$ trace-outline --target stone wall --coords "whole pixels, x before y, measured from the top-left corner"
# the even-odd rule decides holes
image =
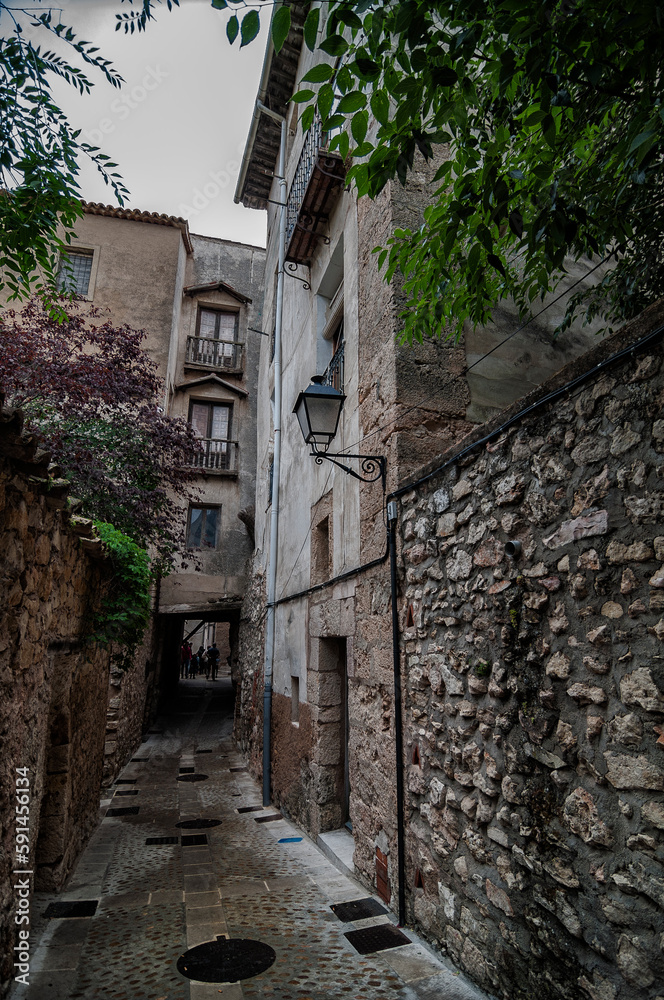
[[[664,642],[663,349],[659,340],[554,400],[545,403],[402,498],[402,579],[407,800],[407,898],[410,918],[480,985],[504,998],[642,1000],[664,996]],[[655,308],[555,378],[560,386],[662,323],[664,308]],[[473,435],[477,440],[553,388],[552,382]],[[380,794],[369,788],[361,808],[370,815],[380,809]],[[507,542],[515,543],[516,558],[506,555]],[[394,821],[386,811],[385,826],[390,834]]]
[[[0,415],[0,548],[3,572],[0,581],[0,761],[0,815],[2,826],[0,873],[0,947],[2,955],[2,983],[7,983],[13,975],[11,954],[14,943],[16,895],[13,888],[16,844],[16,768],[26,768],[30,784],[28,869],[35,872],[31,887],[60,888],[97,820],[104,759],[104,737],[109,669],[109,652],[85,644],[82,638],[88,614],[103,592],[109,571],[98,542],[91,539],[82,527],[71,529],[65,499],[67,484],[49,476],[48,457],[33,437],[22,431],[21,414],[4,409]]]

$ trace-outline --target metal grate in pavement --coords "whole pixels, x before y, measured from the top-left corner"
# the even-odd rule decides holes
[[[221,820],[209,818],[202,818],[200,819],[196,819],[181,821],[175,824],[177,828],[186,829],[208,829],[220,826],[223,822]]]
[[[344,935],[359,954],[365,955],[411,943],[409,939],[399,930],[390,923],[387,923],[348,932]]]
[[[216,941],[203,943],[185,952],[178,960],[177,969],[183,976],[199,982],[214,983],[232,983],[251,978],[263,972],[273,964],[276,958],[274,950],[263,942],[247,939],[227,939],[220,937]]]
[[[116,790],[115,796],[131,796],[139,794],[139,790],[135,789],[130,790]]]
[[[240,814],[252,812],[257,812],[261,811],[265,807],[259,806],[246,806],[244,807],[238,807],[237,812]]]
[[[75,901],[59,901],[50,904],[44,913],[44,917],[51,918],[72,918],[89,917],[94,915],[98,904],[98,900],[77,900]]]
[[[116,779],[115,783],[116,785],[127,784],[136,784],[137,779],[125,779],[119,778],[121,779]]]
[[[361,899],[335,904],[331,906],[332,911],[335,913],[339,920],[345,923],[368,918],[380,915],[386,914],[387,910],[379,903],[371,897],[366,897]]]
[[[177,780],[183,782],[197,782],[204,781],[208,779],[208,775],[197,773],[185,773],[178,776]]]
[[[139,811],[139,806],[134,806],[132,807],[109,808],[106,813],[106,817],[110,817],[128,815],[137,815]]]
[[[180,838],[176,837],[153,837],[145,839],[145,845],[148,846],[159,845],[174,844],[178,844]]]
[[[213,752],[212,749],[199,749],[194,752],[197,754],[210,754]]]
[[[279,820],[283,818],[282,814],[277,813],[264,816],[254,817],[254,821],[258,823],[266,823],[275,821]]]
[[[137,758],[131,758],[131,762],[136,763],[141,763],[148,762],[149,758],[145,757],[141,758],[139,757],[135,757]]]
[[[236,766],[234,767],[230,767],[229,770],[232,773],[242,772],[246,772],[248,771],[248,767],[244,766]]]
[[[184,835],[181,839],[181,844],[183,847],[190,846],[208,845],[208,839],[206,834],[197,834],[195,835]]]
[[[185,767],[181,766],[179,769],[179,774],[187,774],[196,772],[194,767]]]

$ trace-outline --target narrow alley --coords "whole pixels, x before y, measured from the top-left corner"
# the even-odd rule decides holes
[[[339,865],[335,866],[302,832],[271,808],[263,810],[259,785],[253,780],[232,739],[233,695],[230,679],[211,680],[180,681],[177,700],[162,716],[101,803],[101,820],[63,893],[33,896],[30,984],[14,986],[14,1000],[191,1000],[272,998],[276,1000],[329,1000],[338,996],[362,1000],[482,1000],[482,993],[436,959],[408,928],[403,934],[395,927],[395,917]]]

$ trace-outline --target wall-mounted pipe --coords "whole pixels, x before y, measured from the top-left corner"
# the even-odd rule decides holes
[[[256,109],[281,123],[281,134],[278,167],[278,176],[280,188],[280,203],[278,269],[275,314],[274,385],[274,437],[273,470],[270,522],[270,540],[268,560],[266,635],[264,666],[263,729],[263,806],[269,806],[271,797],[270,778],[271,752],[271,715],[275,628],[275,607],[278,551],[279,489],[281,444],[282,350],[283,285],[285,258],[286,204],[285,152],[286,148],[286,119],[267,108],[257,98]]]
[[[387,506],[389,540],[392,628],[394,690],[395,750],[397,811],[397,858],[398,880],[398,923],[403,926],[406,922],[405,901],[405,827],[404,802],[403,757],[402,693],[401,688],[401,664],[397,596],[396,531],[398,512],[396,501],[391,501]]]
[[[517,540],[510,540],[505,543],[504,550],[506,555],[510,558],[515,559],[519,557],[522,549],[522,543]]]

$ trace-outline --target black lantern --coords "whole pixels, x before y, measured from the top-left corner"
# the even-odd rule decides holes
[[[313,452],[326,452],[337,432],[341,411],[346,397],[343,393],[331,386],[323,384],[323,375],[312,376],[312,384],[299,394],[293,411],[296,415],[306,444],[312,445]]]

